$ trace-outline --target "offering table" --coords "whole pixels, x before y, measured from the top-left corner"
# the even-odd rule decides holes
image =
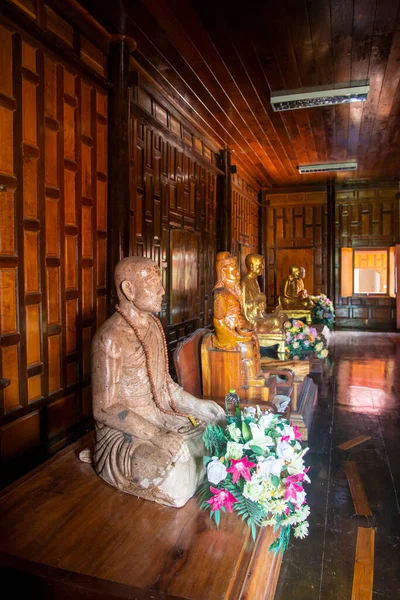
[[[270,526],[259,532],[255,546],[246,526],[236,514],[224,514],[218,531],[207,513],[199,508],[195,497],[178,510],[121,493],[100,479],[89,464],[80,462],[77,456],[80,450],[93,443],[93,433],[68,448],[24,478],[0,493],[0,568],[4,584],[12,585],[13,597],[21,598],[23,593],[32,600],[48,598],[98,600],[125,598],[141,600],[273,600],[282,557],[267,551],[275,536]]]

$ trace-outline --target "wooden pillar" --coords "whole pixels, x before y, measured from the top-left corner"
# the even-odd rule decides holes
[[[259,193],[260,206],[259,207],[259,253],[263,256],[264,260],[264,271],[261,278],[261,288],[266,294],[267,288],[267,271],[268,267],[267,262],[267,214],[266,193],[263,188]]]
[[[112,314],[117,298],[113,282],[113,274],[116,264],[123,258],[129,255],[130,192],[129,181],[129,120],[130,110],[129,106],[130,90],[129,65],[130,53],[136,47],[132,39],[118,35],[113,37],[110,47],[109,64],[110,79],[113,86],[110,96],[109,107],[109,191],[108,214],[108,279],[110,286],[108,313]]]
[[[333,179],[329,179],[327,183],[327,225],[328,229],[327,234],[327,285],[326,294],[334,302],[335,294],[335,183]]]
[[[231,230],[232,232],[231,223],[231,196],[232,192],[231,185],[231,153],[227,150],[220,150],[220,168],[224,171],[224,175],[218,175],[218,182],[217,207],[217,251],[231,251],[232,245]]]

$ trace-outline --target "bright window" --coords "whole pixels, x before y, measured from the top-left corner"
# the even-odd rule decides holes
[[[361,248],[357,249],[349,248],[342,248],[341,253],[341,296],[346,297],[357,295],[372,295],[395,296],[395,279],[394,256],[394,247],[388,247],[384,248]]]

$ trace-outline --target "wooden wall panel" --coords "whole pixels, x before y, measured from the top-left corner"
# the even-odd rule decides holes
[[[131,104],[130,149],[131,193],[130,254],[148,256],[160,265],[163,284],[167,291],[160,316],[167,331],[169,350],[173,351],[178,341],[199,327],[211,326],[212,320],[212,291],[214,284],[216,201],[217,155],[210,151],[206,140],[200,140],[198,132],[194,131],[175,110],[153,90],[146,81],[132,89]],[[181,304],[181,310],[172,309],[170,293],[172,282],[178,282],[179,276],[171,271],[179,265],[184,272],[187,267],[187,278],[182,282],[181,299],[186,291],[191,297]],[[191,240],[192,254],[197,258],[190,259],[182,254],[182,249],[178,242],[172,243],[171,229],[178,229],[182,233],[175,236],[176,240]],[[105,214],[97,219],[98,226],[104,227]],[[193,273],[197,270],[195,278],[198,282],[193,290]]]
[[[326,291],[327,265],[327,192],[320,192],[299,192],[276,194],[269,194],[265,195],[263,217],[266,223],[266,237],[265,241],[266,253],[265,259],[266,271],[266,290],[268,305],[271,309],[277,305],[279,292],[279,286],[282,279],[287,276],[290,265],[295,263],[306,268],[305,286],[310,294],[319,294]]]
[[[231,175],[231,253],[237,256],[240,266],[241,274],[244,275],[246,271],[245,264],[245,258],[247,254],[254,252],[259,253],[259,233],[260,211],[259,195],[257,190],[247,181],[245,176],[241,172]]]
[[[79,421],[90,417],[90,382],[88,360],[91,338],[105,317],[107,286],[106,269],[108,157],[107,86],[91,81],[86,66],[85,76],[40,43],[25,34],[8,20],[0,25],[0,204],[0,376],[11,379],[11,385],[0,393],[0,462],[5,463],[24,452],[30,452],[43,445],[42,450],[48,451],[71,438],[84,424]],[[47,9],[47,25],[51,33],[65,40],[71,30],[77,43],[78,33],[53,11]],[[38,6],[43,12],[43,1],[31,6]]]
[[[368,327],[385,328],[394,328],[396,321],[396,302],[394,298],[353,295],[348,297],[341,297],[341,269],[340,260],[342,248],[361,248],[394,246],[400,241],[399,220],[399,207],[396,188],[382,188],[338,190],[336,194],[335,237],[335,276],[336,286],[335,290],[336,322],[338,326],[364,328]]]

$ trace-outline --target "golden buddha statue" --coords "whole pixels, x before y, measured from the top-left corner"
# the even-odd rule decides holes
[[[258,281],[258,277],[264,272],[264,260],[262,256],[256,253],[252,253],[246,256],[245,261],[247,272],[241,279],[241,289],[243,301],[243,309],[244,315],[248,322],[253,326],[254,330],[257,334],[278,333],[282,331],[284,321],[286,320],[284,313],[275,312],[269,315],[266,312],[266,298],[265,294],[261,292]]]
[[[285,311],[289,318],[305,318],[307,323],[311,323],[314,302],[308,294],[304,287],[304,282],[301,276],[301,272],[302,268],[294,265],[292,265],[289,270],[289,275],[280,283],[279,306],[280,308]],[[305,271],[303,268],[303,272],[305,275]]]
[[[244,389],[263,388],[265,384],[265,378],[261,372],[260,351],[257,337],[243,314],[242,307],[242,296],[240,286],[240,278],[237,258],[233,256],[228,252],[218,252],[216,259],[216,272],[217,280],[214,290],[213,317],[214,333],[203,340],[201,353],[202,358],[203,389],[215,396],[225,395],[229,388]]]

